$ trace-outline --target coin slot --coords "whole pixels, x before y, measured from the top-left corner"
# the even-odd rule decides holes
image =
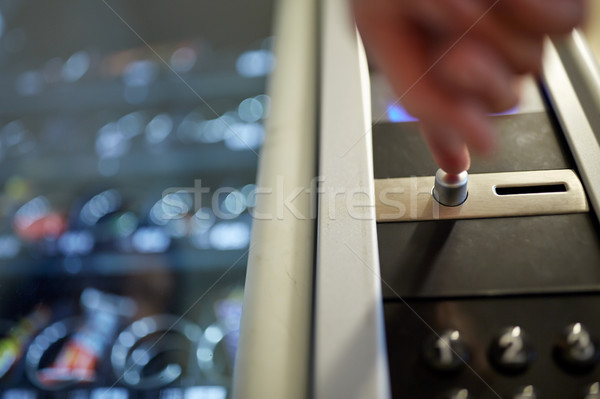
[[[495,186],[494,188],[496,195],[516,195],[529,194],[550,193],[554,193],[567,192],[567,188],[566,184],[562,183],[560,184],[531,185],[523,186],[500,186],[502,187]]]

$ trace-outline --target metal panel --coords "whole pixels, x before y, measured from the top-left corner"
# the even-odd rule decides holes
[[[388,337],[395,337],[389,341],[390,371],[393,376],[410,376],[410,378],[392,378],[392,391],[397,398],[424,399],[449,398],[444,393],[457,388],[468,388],[471,398],[499,399],[524,398],[516,395],[518,389],[532,384],[538,391],[537,398],[552,399],[585,399],[586,386],[600,379],[600,369],[579,371],[580,375],[574,370],[566,368],[557,358],[555,349],[561,334],[570,323],[581,322],[593,336],[600,330],[600,320],[597,316],[597,310],[600,305],[600,296],[596,293],[572,295],[500,297],[449,299],[433,301],[390,301],[385,303],[386,327]],[[536,354],[527,370],[521,374],[507,376],[498,371],[489,360],[489,348],[498,333],[509,326],[519,326],[528,336]],[[442,372],[431,367],[423,353],[426,348],[432,348],[434,334],[432,330],[439,332],[457,328],[470,354],[468,363],[454,373]]]
[[[576,213],[587,212],[588,208],[585,192],[576,174],[571,170],[553,170],[475,174],[469,176],[467,200],[462,205],[450,207],[439,204],[432,196],[434,176],[375,180],[377,222],[483,218]],[[496,188],[514,188],[527,193],[504,195],[499,195]]]
[[[314,397],[318,399],[346,399],[350,398],[381,399],[390,397],[383,323],[381,291],[375,220],[370,106],[368,70],[365,55],[348,9],[349,2],[340,0],[324,1],[322,53],[322,87],[320,156],[321,192],[319,211],[316,280],[315,326]]]
[[[275,29],[277,66],[271,78],[269,89],[273,105],[266,129],[266,136],[260,157],[257,196],[244,299],[241,333],[234,378],[234,398],[289,399],[305,399],[308,395],[312,292],[314,257],[315,223],[313,216],[315,199],[310,190],[316,171],[316,134],[315,130],[316,60],[316,2],[311,0],[283,0],[279,2]]]

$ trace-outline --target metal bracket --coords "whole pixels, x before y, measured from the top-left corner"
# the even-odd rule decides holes
[[[462,219],[580,213],[590,211],[582,184],[574,171],[567,169],[563,170],[549,170],[477,174],[469,175],[468,197],[464,203],[458,206],[450,207],[439,204],[431,194],[434,183],[434,176],[385,179],[375,179],[375,185],[377,222],[418,221],[446,219]]]

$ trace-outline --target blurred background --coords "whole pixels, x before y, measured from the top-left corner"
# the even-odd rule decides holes
[[[254,196],[256,168],[270,103],[264,86],[276,60],[271,52],[272,0],[195,1],[191,0],[155,1],[0,0],[0,335],[0,390],[3,398],[127,396],[225,398],[228,394],[237,340]]]

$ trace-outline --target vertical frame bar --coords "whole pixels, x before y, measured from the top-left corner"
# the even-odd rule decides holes
[[[371,133],[370,95],[368,69],[364,52],[350,13],[348,0],[327,0],[323,2],[321,68],[320,178],[321,182],[318,229],[315,306],[314,399],[384,399],[390,397],[383,317],[383,311],[376,230]]]
[[[260,155],[256,202],[246,281],[240,339],[234,374],[233,398],[290,399],[306,399],[308,395],[315,230],[314,208],[315,196],[311,191],[317,163],[316,154],[316,0],[279,0],[275,19],[275,46],[276,66],[269,83],[268,92],[271,97],[271,112],[266,125],[266,136]]]

